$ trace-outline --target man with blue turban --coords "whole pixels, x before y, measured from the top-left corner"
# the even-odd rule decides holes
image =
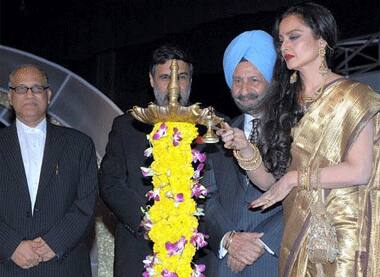
[[[278,262],[277,256],[282,234],[282,206],[278,205],[268,210],[251,210],[247,207],[251,201],[259,197],[263,192],[250,182],[244,170],[240,169],[232,156],[231,150],[225,149],[208,154],[208,161],[218,160],[219,162],[209,166],[204,175],[204,181],[210,193],[205,206],[205,221],[206,231],[209,235],[209,246],[213,253],[209,253],[206,258],[207,276],[230,277],[238,276],[243,277],[254,276],[267,277],[278,276],[277,266]],[[266,107],[266,93],[271,79],[276,56],[272,37],[266,32],[259,30],[245,32],[234,38],[225,51],[223,61],[224,73],[227,84],[231,90],[231,96],[243,114],[232,120],[231,124],[233,128],[239,128],[243,130],[250,141],[255,144],[259,143],[262,124],[261,119]],[[217,160],[213,155],[219,155],[220,151],[224,155]]]
[[[276,58],[276,54],[273,43],[272,37],[266,32],[259,30],[247,31],[238,36],[230,43],[225,51],[223,61],[223,66],[225,78],[227,84],[231,90],[231,94],[236,104],[242,112],[249,115],[262,113],[262,108],[258,109],[258,104],[261,104],[266,95],[265,93],[272,78],[273,69]],[[254,118],[249,117],[249,121]]]

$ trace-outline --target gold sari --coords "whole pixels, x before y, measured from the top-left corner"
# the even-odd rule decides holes
[[[327,211],[330,215],[337,232],[339,251],[338,257],[334,263],[320,264],[309,263],[306,247],[310,218],[310,203],[316,199],[316,192],[312,195],[303,190],[293,189],[283,202],[285,227],[280,256],[280,276],[337,276],[341,277],[356,276],[370,277],[380,276],[380,161],[380,97],[367,86],[363,84],[347,80],[339,80],[327,87],[321,97],[311,105],[297,126],[293,129],[292,160],[289,170],[308,167],[312,168],[333,166],[342,162],[351,145],[368,122],[373,119],[375,127],[374,156],[371,178],[367,185],[327,190],[323,190]]]

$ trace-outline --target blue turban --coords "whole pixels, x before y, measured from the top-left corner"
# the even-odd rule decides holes
[[[224,74],[227,83],[230,88],[232,87],[232,78],[236,67],[243,58],[247,60],[255,66],[262,74],[267,81],[270,82],[272,78],[273,69],[276,58],[276,52],[273,43],[273,37],[264,31],[258,30],[254,30],[252,31],[247,31],[242,33],[232,40],[225,51],[223,61]]]

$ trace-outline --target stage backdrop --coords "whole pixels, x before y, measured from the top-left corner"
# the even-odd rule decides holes
[[[53,93],[51,102],[48,113],[52,121],[57,124],[74,128],[79,130],[90,136],[94,140],[96,148],[98,161],[103,157],[113,119],[122,112],[116,105],[101,92],[82,78],[70,71],[54,63],[40,57],[12,48],[0,45],[0,122],[7,127],[13,120],[14,114],[8,104],[7,91],[8,93],[8,75],[15,67],[21,64],[31,63],[39,65],[42,69],[46,71],[49,78],[49,83]],[[112,276],[113,268],[113,251],[114,245],[112,232],[115,220],[108,209],[98,201],[96,226],[94,231],[95,235],[93,242],[92,260],[93,276],[104,277]],[[369,84],[377,91],[380,92],[380,70],[351,76],[352,78]]]

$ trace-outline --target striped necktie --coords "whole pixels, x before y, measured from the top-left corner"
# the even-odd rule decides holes
[[[249,138],[250,143],[255,144],[259,143],[258,142],[259,136],[259,132],[258,127],[260,123],[260,119],[259,118],[255,118],[251,120],[252,126],[249,136],[248,140]],[[247,189],[250,183],[250,180],[246,174],[246,187]],[[246,201],[250,201],[253,199],[250,199]]]
[[[252,124],[252,128],[249,137],[249,141],[253,144],[257,144],[258,142],[259,136],[259,132],[258,127],[261,119],[255,118],[251,120]]]

